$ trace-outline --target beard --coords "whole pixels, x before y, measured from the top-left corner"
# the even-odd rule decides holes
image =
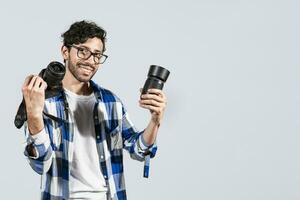
[[[72,75],[80,82],[85,82],[85,83],[90,81],[93,77],[97,71],[97,67],[94,66],[86,62],[77,61],[79,62],[75,63],[69,62],[68,64],[68,68]]]

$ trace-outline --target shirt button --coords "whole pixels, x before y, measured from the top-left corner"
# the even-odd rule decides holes
[[[105,174],[104,176],[105,180],[107,177]]]
[[[98,134],[96,138],[99,139],[100,139],[100,136]]]
[[[102,155],[99,157],[102,159],[105,157]]]

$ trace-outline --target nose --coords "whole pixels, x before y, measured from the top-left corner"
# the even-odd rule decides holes
[[[94,61],[94,56],[92,55],[86,59],[84,59],[84,62],[94,67],[96,64],[95,59]]]
[[[96,64],[94,60],[94,56],[92,55],[87,59],[85,60],[91,65],[95,65]]]

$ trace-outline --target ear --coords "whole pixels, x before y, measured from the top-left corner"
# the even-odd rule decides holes
[[[62,45],[61,49],[61,53],[64,60],[68,60],[69,56],[69,49],[64,45]]]

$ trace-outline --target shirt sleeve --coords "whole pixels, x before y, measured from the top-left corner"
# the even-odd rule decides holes
[[[42,174],[46,172],[50,167],[52,159],[52,155],[53,153],[52,148],[50,144],[50,139],[48,134],[45,128],[44,128],[38,133],[32,136],[29,132],[27,123],[26,121],[24,130],[25,132],[26,144],[24,152],[24,154],[27,158],[31,167],[39,174]],[[35,153],[35,155],[32,155],[33,150]]]
[[[157,148],[156,141],[155,143],[151,145],[147,145],[143,137],[144,130],[140,132],[136,128],[131,121],[127,112],[125,110],[124,113],[122,120],[122,135],[124,143],[124,147],[129,153],[132,159],[143,161],[145,162],[144,167],[144,177],[148,178],[149,174],[150,164],[150,158],[153,158],[156,154]]]

